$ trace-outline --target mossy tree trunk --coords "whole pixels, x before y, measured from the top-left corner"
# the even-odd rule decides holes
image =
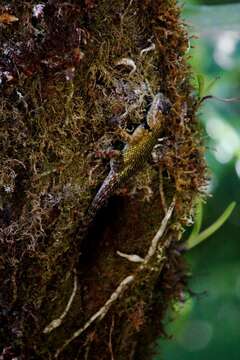
[[[205,169],[198,126],[195,117],[197,102],[193,95],[189,80],[191,75],[184,56],[188,47],[188,36],[179,18],[180,11],[174,0],[117,0],[49,1],[37,4],[33,1],[2,1],[0,9],[0,84],[1,88],[0,175],[0,323],[0,356],[2,360],[15,359],[150,359],[153,341],[159,336],[165,336],[162,322],[166,309],[181,296],[186,285],[185,266],[178,245],[183,227],[188,221],[195,199],[204,183]],[[87,209],[108,172],[111,154],[126,145],[126,131],[129,135],[137,126],[144,123],[154,95],[160,91],[171,101],[171,110],[165,117],[162,126],[162,137],[153,152],[153,160],[146,163],[140,171],[116,191],[107,204],[96,216],[91,226],[86,226]],[[122,254],[134,254],[144,259],[173,199],[174,211],[152,257],[145,265],[130,260]],[[127,286],[122,283],[124,279],[129,279]]]

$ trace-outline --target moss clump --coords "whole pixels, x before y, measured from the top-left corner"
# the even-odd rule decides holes
[[[166,308],[178,297],[185,285],[184,265],[180,256],[176,256],[176,243],[189,216],[191,209],[205,182],[205,168],[201,136],[195,116],[198,102],[193,96],[190,82],[191,74],[184,57],[188,44],[188,36],[179,18],[180,11],[174,0],[137,1],[105,0],[100,2],[87,0],[80,2],[49,1],[45,3],[6,1],[0,6],[0,14],[17,16],[19,21],[0,23],[2,34],[0,40],[1,55],[0,62],[1,109],[0,120],[0,223],[1,269],[0,314],[2,325],[0,332],[0,352],[4,359],[10,356],[25,359],[53,359],[58,348],[102,306],[123,278],[136,270],[136,265],[116,255],[116,250],[144,257],[164,215],[164,209],[175,195],[176,201],[174,216],[161,242],[172,244],[166,250],[164,264],[158,267],[154,258],[152,265],[153,271],[146,271],[136,276],[136,282],[100,323],[93,326],[72,343],[58,356],[63,359],[107,359],[112,352],[116,359],[148,358],[150,344],[156,337],[164,333],[161,323]],[[169,98],[172,106],[162,125],[162,140],[154,151],[154,161],[122,187],[98,215],[91,229],[83,233],[87,210],[95,194],[109,170],[109,158],[103,155],[122,148],[132,131],[145,120],[153,95],[160,91]],[[73,273],[77,273],[78,284],[73,301],[62,321],[62,325],[47,334],[42,331],[54,319],[62,315],[72,293]],[[138,346],[144,336],[144,348]]]

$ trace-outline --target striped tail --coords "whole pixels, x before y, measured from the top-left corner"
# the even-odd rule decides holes
[[[118,184],[118,175],[114,170],[110,170],[109,174],[108,175],[102,184],[88,209],[88,216],[89,216],[93,219],[94,219],[98,211],[106,205],[109,199],[114,192]]]

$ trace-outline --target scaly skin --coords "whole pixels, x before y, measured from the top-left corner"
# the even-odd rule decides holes
[[[139,128],[136,129],[132,135],[132,140],[123,151],[123,161],[118,171],[111,170],[97,193],[90,206],[87,215],[89,222],[94,219],[96,214],[101,208],[105,206],[109,199],[114,193],[119,188],[133,176],[143,169],[146,163],[151,157],[154,146],[158,143],[158,139],[161,134],[161,126],[164,113],[169,108],[170,102],[161,93],[157,93],[154,98],[147,116],[147,122],[150,130],[146,129],[142,130],[142,135],[139,139]]]

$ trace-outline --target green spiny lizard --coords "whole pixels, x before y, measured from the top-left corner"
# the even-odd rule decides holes
[[[100,209],[105,206],[109,199],[119,187],[125,183],[133,176],[143,169],[146,163],[151,157],[154,146],[157,145],[159,137],[160,137],[162,128],[162,121],[163,117],[169,110],[171,105],[169,100],[161,93],[157,93],[154,97],[147,115],[147,122],[148,128],[144,128],[144,125],[139,125],[131,136],[131,140],[129,144],[127,144],[123,150],[123,159],[120,166],[117,170],[112,167],[108,175],[105,179],[93,200],[88,210],[87,217],[87,223],[91,223]]]

